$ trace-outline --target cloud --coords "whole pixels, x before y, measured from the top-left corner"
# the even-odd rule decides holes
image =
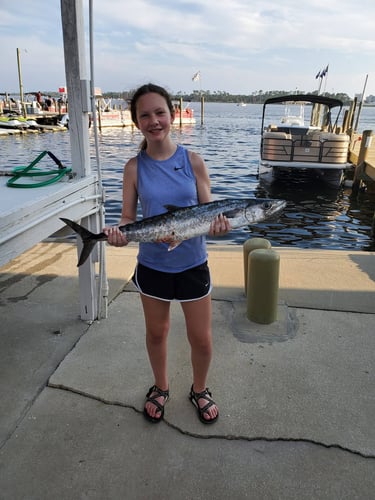
[[[359,4],[353,0],[306,0],[302,3],[298,0],[270,1],[256,0],[202,0],[198,1],[152,0],[94,0],[94,42],[96,83],[104,90],[121,90],[133,87],[146,80],[153,80],[167,85],[174,91],[191,91],[194,87],[190,76],[199,69],[202,75],[201,88],[251,94],[257,90],[290,89],[314,90],[316,72],[330,63],[330,70],[326,90],[353,94],[361,91],[365,75],[369,73],[368,93],[375,93],[375,73],[371,71],[375,40],[373,26],[375,7],[373,0],[364,0]],[[64,83],[64,69],[60,6],[60,0],[41,0],[9,2],[2,0],[0,4],[0,41],[2,48],[2,65],[8,69],[2,76],[0,91],[17,89],[16,47],[26,48],[28,52],[21,55],[25,86],[34,88],[43,87],[53,90]],[[84,1],[86,25],[88,2]]]

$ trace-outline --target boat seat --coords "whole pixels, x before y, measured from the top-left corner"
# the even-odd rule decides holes
[[[284,126],[279,126],[277,131],[281,131],[289,134],[298,135],[306,135],[307,131],[308,131],[308,127],[294,126],[296,127]]]
[[[338,134],[331,132],[324,132],[320,134],[320,137],[322,141],[330,141],[345,142],[349,142],[349,136],[346,134]]]
[[[292,138],[290,133],[275,131],[264,132],[263,137],[265,139],[280,139],[291,140],[291,138]]]

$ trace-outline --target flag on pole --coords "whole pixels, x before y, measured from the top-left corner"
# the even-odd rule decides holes
[[[200,79],[200,75],[201,77],[200,71],[198,71],[193,75],[192,80],[193,81],[199,81]]]
[[[329,66],[328,64],[327,66],[318,72],[315,78],[317,79],[318,78],[324,78],[328,72]]]

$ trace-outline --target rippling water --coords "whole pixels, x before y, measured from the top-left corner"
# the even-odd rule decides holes
[[[358,200],[350,200],[351,188],[331,189],[320,183],[308,186],[303,183],[278,182],[267,188],[260,185],[256,175],[259,156],[261,113],[262,109],[260,105],[237,106],[233,104],[206,103],[204,125],[200,125],[200,104],[193,103],[197,121],[195,126],[185,126],[181,129],[176,128],[173,132],[175,140],[202,155],[209,169],[214,199],[229,197],[271,197],[287,199],[287,207],[278,219],[258,224],[251,228],[251,236],[267,237],[274,246],[284,245],[311,248],[358,250],[375,250],[374,240],[371,234],[371,223],[375,208],[375,196],[362,192]],[[106,193],[106,223],[117,224],[121,209],[121,191],[123,164],[137,152],[142,137],[137,130],[111,128],[103,130],[99,135],[100,161]],[[28,165],[42,150],[50,150],[67,166],[71,164],[69,132],[0,137],[0,166]],[[235,230],[225,237],[210,241],[240,244],[250,236],[250,229]],[[375,108],[363,108],[358,130],[375,129]],[[90,130],[92,146],[93,168],[96,168],[93,131]],[[275,106],[275,121],[283,112],[283,106]]]

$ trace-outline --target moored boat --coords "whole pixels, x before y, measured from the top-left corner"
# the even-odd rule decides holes
[[[116,127],[124,127],[135,126],[131,117],[131,112],[129,108],[123,109],[116,109],[111,106],[110,100],[103,106],[99,105],[97,109],[97,121],[99,128]],[[194,110],[188,106],[184,107],[181,114],[179,106],[175,104],[175,118],[173,123],[175,126],[184,125],[191,125],[195,124]],[[68,127],[69,123],[69,114],[64,114],[59,121],[59,125]]]
[[[302,175],[321,179],[332,186],[337,187],[343,182],[345,170],[352,166],[349,160],[350,136],[338,126],[338,121],[343,104],[340,100],[313,94],[298,94],[283,96],[267,99],[263,105],[259,170],[259,179],[268,182],[276,178],[282,178],[293,173],[297,178]],[[285,113],[278,124],[266,123],[269,118],[270,105],[285,104]],[[310,121],[306,123],[304,114],[306,106],[310,106]]]
[[[175,104],[175,116],[173,124],[178,126],[181,125],[192,125],[196,123],[196,121],[194,115],[194,110],[188,105],[181,110],[180,104]]]
[[[121,110],[123,109],[113,109],[108,107],[108,108],[99,111],[97,115],[98,119],[99,127],[119,127],[134,126],[133,122],[131,118],[131,114],[129,109]]]

